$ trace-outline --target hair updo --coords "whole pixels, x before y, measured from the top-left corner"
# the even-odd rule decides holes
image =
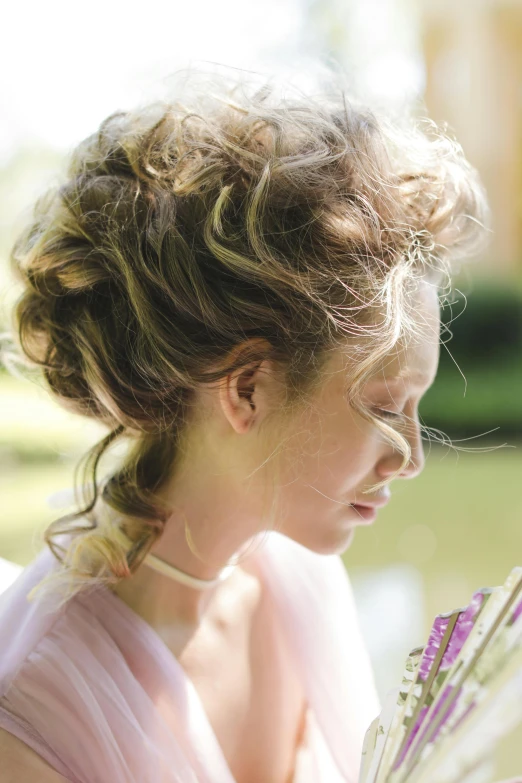
[[[109,434],[87,454],[85,476],[89,475],[94,488],[85,508],[54,521],[45,533],[46,542],[64,563],[73,591],[98,580],[115,581],[134,571],[162,529],[167,510],[159,506],[153,494],[171,472],[193,389],[235,369],[226,359],[234,346],[249,338],[261,338],[285,369],[290,397],[318,374],[322,355],[349,337],[366,337],[350,400],[357,407],[357,389],[379,361],[411,327],[406,294],[415,280],[429,276],[437,286],[448,285],[449,260],[469,254],[478,240],[486,208],[482,187],[458,145],[426,121],[398,128],[348,100],[342,85],[312,99],[293,92],[285,97],[269,84],[253,89],[244,78],[231,87],[215,75],[190,84],[181,98],[113,114],[74,151],[65,181],[38,201],[32,221],[14,247],[13,265],[24,288],[13,312],[19,353],[27,364],[40,366],[51,394],[68,409],[105,423]],[[98,488],[96,473],[100,457],[116,439],[126,439],[129,447],[121,467]],[[116,530],[90,517],[98,496],[123,515],[124,525]],[[409,444],[385,422],[374,421],[409,460]],[[68,551],[56,545],[57,535],[71,533]],[[369,318],[379,310],[385,318]]]

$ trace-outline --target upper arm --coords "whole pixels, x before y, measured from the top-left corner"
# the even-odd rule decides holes
[[[0,728],[0,783],[29,783],[37,779],[41,783],[61,783],[67,780],[53,768],[29,746],[5,729]]]

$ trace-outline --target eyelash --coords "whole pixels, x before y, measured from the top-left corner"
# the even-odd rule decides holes
[[[395,420],[399,420],[403,418],[403,414],[401,413],[397,413],[385,409],[381,409],[377,408],[378,409],[375,409],[380,416],[384,418],[394,419]]]

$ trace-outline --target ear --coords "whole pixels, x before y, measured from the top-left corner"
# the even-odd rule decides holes
[[[235,361],[240,358],[241,353],[245,353],[245,364],[220,380],[219,388],[219,396],[221,408],[228,422],[236,433],[241,434],[249,432],[255,425],[259,423],[270,410],[273,403],[272,388],[275,384],[274,369],[273,363],[267,359],[256,358],[250,361],[246,357],[252,354],[252,345],[243,344],[238,349]],[[256,353],[259,358],[259,342],[256,341]]]

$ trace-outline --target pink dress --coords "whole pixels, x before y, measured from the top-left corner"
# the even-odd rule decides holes
[[[28,603],[25,595],[50,569],[60,567],[51,552],[45,547],[0,597],[0,725],[31,747],[65,778],[76,783],[235,783],[193,683],[158,634],[111,590],[102,586],[71,599],[60,610],[45,611],[45,596]],[[294,783],[357,783],[362,743],[366,728],[380,710],[368,656],[361,635],[349,581],[339,555],[319,556],[274,531],[254,555],[261,563],[263,584],[273,596],[308,700],[306,732],[298,752]]]

